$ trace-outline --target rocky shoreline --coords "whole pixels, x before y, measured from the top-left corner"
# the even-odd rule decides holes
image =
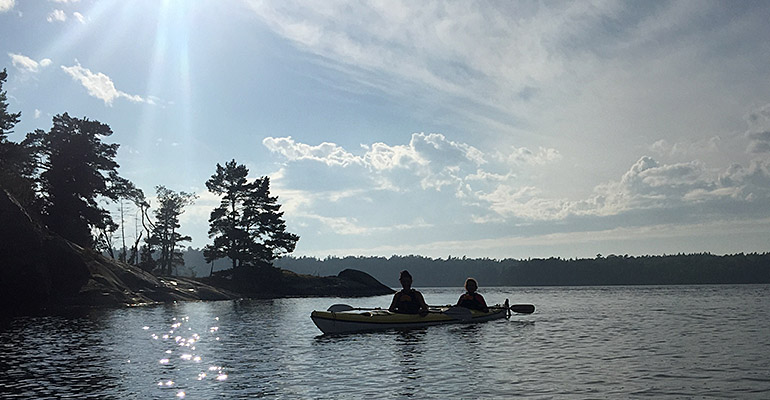
[[[0,190],[0,289],[0,318],[40,313],[48,310],[72,307],[102,307],[131,306],[179,301],[224,300],[243,298],[263,298],[311,296],[372,296],[394,293],[391,289],[364,272],[350,269],[341,272],[336,276],[321,277],[297,274],[291,271],[270,269],[270,280],[264,281],[259,271],[247,271],[247,280],[243,275],[234,277],[216,277],[196,279],[181,277],[157,277],[137,267],[106,257],[91,250],[80,247],[52,233],[33,220],[15,200],[4,191]]]

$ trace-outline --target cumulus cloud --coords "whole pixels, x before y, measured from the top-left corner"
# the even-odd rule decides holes
[[[63,22],[67,20],[67,16],[65,12],[64,11],[59,9],[55,9],[55,10],[48,14],[48,15],[46,19],[49,23],[54,22]]]
[[[125,98],[133,102],[146,102],[146,100],[138,95],[132,95],[116,89],[114,84],[110,77],[102,73],[94,73],[88,69],[81,66],[78,61],[74,66],[61,66],[62,70],[64,71],[74,79],[80,82],[87,90],[90,95],[104,101],[106,105],[111,106],[114,100],[118,98]]]
[[[543,148],[533,151],[526,148],[512,147],[505,151],[485,152],[467,144],[449,140],[442,134],[414,133],[408,144],[394,145],[379,143],[361,146],[361,152],[355,153],[331,142],[313,146],[296,142],[291,137],[263,139],[264,145],[290,162],[308,160],[330,167],[358,170],[360,180],[353,183],[359,187],[369,187],[375,190],[418,192],[433,191],[437,195],[445,188],[452,188],[440,202],[446,206],[453,201],[475,210],[467,209],[470,221],[485,223],[493,221],[559,221],[579,217],[599,217],[620,216],[641,211],[671,210],[683,207],[718,207],[726,202],[761,204],[770,200],[770,161],[756,160],[746,167],[736,164],[722,172],[707,167],[703,162],[695,161],[664,164],[649,156],[642,157],[616,180],[597,185],[594,189],[595,195],[581,199],[548,198],[538,186],[526,183],[518,176],[527,169],[539,168],[545,163],[554,163],[561,159],[560,153],[554,149]],[[334,219],[335,230],[354,233],[355,220]],[[306,199],[305,208],[310,208],[320,198]],[[324,201],[336,201],[340,198],[327,194]],[[338,173],[329,172],[328,180]],[[362,196],[359,190],[354,196]]]
[[[263,140],[263,145],[271,151],[280,154],[288,161],[310,160],[330,166],[347,167],[358,166],[362,171],[368,171],[372,180],[378,182],[377,187],[393,190],[409,186],[409,180],[419,183],[420,188],[441,190],[446,187],[454,188],[458,197],[465,197],[470,189],[481,181],[500,179],[501,175],[485,171],[482,167],[492,161],[498,164],[508,164],[512,158],[516,162],[503,168],[510,169],[521,160],[516,157],[510,158],[488,155],[471,145],[450,140],[440,133],[414,133],[407,145],[389,145],[382,143],[361,146],[363,154],[355,154],[333,143],[323,143],[315,146],[296,142],[290,137],[278,138],[268,137]],[[528,153],[528,161],[544,162],[555,157],[555,150],[542,149],[537,155],[525,149],[514,149],[514,152]]]
[[[715,183],[702,163],[693,162],[662,165],[653,158],[646,156],[641,158],[623,175],[619,181],[603,184],[596,187],[597,197],[590,201],[596,206],[594,210],[585,210],[585,207],[580,207],[586,212],[601,215],[615,214],[633,209],[653,208],[670,206],[682,202],[691,192],[712,191],[715,187]]]
[[[35,73],[39,72],[41,68],[44,68],[50,65],[52,61],[49,59],[45,58],[39,61],[36,61],[29,57],[19,54],[12,53],[8,53],[12,61],[12,65],[20,70]]]
[[[632,165],[618,180],[598,185],[594,189],[596,196],[580,200],[571,200],[545,197],[540,189],[533,186],[516,186],[509,180],[503,180],[490,192],[476,192],[477,197],[488,205],[489,210],[503,218],[530,221],[556,221],[574,217],[592,216],[597,217],[618,216],[642,210],[669,210],[687,207],[711,206],[717,208],[729,202],[734,210],[740,210],[740,204],[770,204],[770,161],[755,160],[747,167],[736,164],[721,173],[709,169],[702,163],[697,161],[669,164],[662,164],[647,155]],[[494,218],[477,216],[479,221],[488,222]]]
[[[360,158],[353,155],[334,143],[324,143],[314,146],[302,143],[297,143],[290,137],[278,138],[268,137],[263,140],[263,145],[273,152],[281,154],[289,161],[306,160],[311,160],[320,162],[330,166],[346,166],[352,163],[360,163]]]
[[[720,188],[727,189],[731,189],[729,193],[731,197],[741,200],[753,202],[758,201],[762,201],[766,202],[770,196],[770,162],[766,160],[753,160],[748,167],[744,167],[738,164],[733,165],[720,175],[718,180]]]
[[[526,192],[531,198],[531,188],[516,188],[517,171],[555,161],[561,157],[555,149],[542,148],[537,151],[514,147],[505,152],[498,150],[488,153],[466,143],[453,141],[438,133],[414,133],[407,144],[393,145],[378,143],[361,146],[360,152],[354,153],[332,143],[324,143],[315,146],[299,143],[290,137],[278,138],[268,137],[263,140],[263,145],[273,152],[279,154],[290,162],[308,160],[332,167],[358,171],[354,174],[342,175],[340,171],[330,172],[328,179],[320,179],[326,182],[343,177],[356,180],[352,184],[358,187],[367,187],[375,191],[381,190],[393,192],[443,192],[460,203],[475,204],[488,201],[494,209],[504,213],[512,197],[516,200],[523,198]]]
[[[699,161],[663,163],[649,156],[641,157],[616,179],[596,186],[593,195],[574,199],[548,197],[537,180],[527,183],[520,176],[530,175],[545,163],[557,163],[562,157],[555,149],[539,149],[535,151],[522,147],[485,151],[465,143],[450,140],[441,134],[414,133],[407,144],[390,145],[382,143],[364,144],[355,152],[333,143],[309,145],[288,137],[263,139],[263,145],[286,161],[279,174],[273,177],[277,189],[296,220],[304,221],[303,228],[349,236],[376,237],[402,231],[417,235],[421,228],[429,230],[460,221],[476,226],[540,226],[543,232],[562,226],[582,226],[576,229],[614,229],[619,226],[641,226],[670,223],[675,218],[678,223],[695,224],[716,219],[762,215],[770,212],[770,160],[755,160],[747,165],[735,164],[724,170],[714,169]],[[312,180],[325,183],[311,188],[298,187],[296,177],[312,170]],[[329,182],[341,177],[354,180],[347,189],[329,189]],[[292,163],[316,163],[317,167],[302,165],[302,171],[292,174]],[[447,215],[454,215],[451,222],[446,221]],[[414,221],[424,217],[418,226]]]
[[[15,4],[15,0],[0,0],[0,13],[8,12],[9,11],[14,8]]]

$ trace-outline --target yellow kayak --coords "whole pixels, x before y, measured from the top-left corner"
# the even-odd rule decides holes
[[[331,334],[398,329],[413,329],[436,325],[462,323],[475,323],[510,317],[510,311],[507,299],[503,305],[490,306],[488,312],[467,309],[460,307],[445,306],[441,307],[430,307],[427,315],[394,313],[385,309],[361,309],[339,304],[331,307],[326,311],[312,311],[311,318],[316,325],[324,334]]]

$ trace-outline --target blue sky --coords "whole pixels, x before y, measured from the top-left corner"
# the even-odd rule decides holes
[[[22,111],[22,120],[9,139],[19,141],[32,129],[50,129],[52,116],[63,112],[108,123],[115,133],[105,141],[119,143],[120,173],[152,196],[156,185],[198,194],[199,200],[183,214],[183,232],[192,236],[194,248],[207,244],[207,217],[219,200],[204,188],[216,165],[234,159],[248,166],[253,177],[267,175],[283,208],[289,230],[301,236],[295,254],[312,256],[417,254],[435,257],[592,257],[597,254],[642,254],[766,252],[770,246],[770,39],[770,6],[765,2],[697,2],[373,1],[369,2],[213,0],[64,0],[48,1],[0,0],[0,67],[8,68],[9,111]]]

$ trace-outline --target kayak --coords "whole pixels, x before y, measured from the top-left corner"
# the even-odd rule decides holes
[[[353,309],[342,311],[313,311],[310,318],[324,334],[334,334],[398,329],[402,330],[419,328],[437,325],[462,323],[466,324],[483,322],[510,317],[510,312],[507,299],[503,305],[490,306],[488,312],[451,306],[431,307],[426,315],[397,313],[384,309]],[[332,306],[329,310],[334,310],[336,306]]]

